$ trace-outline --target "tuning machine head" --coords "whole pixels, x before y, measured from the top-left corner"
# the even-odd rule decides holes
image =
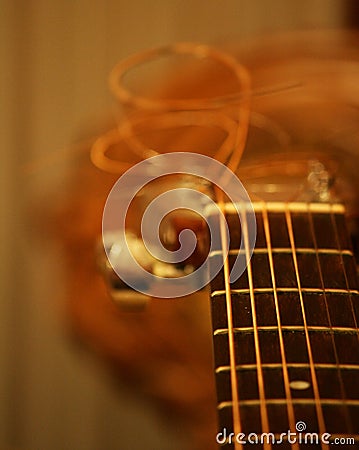
[[[143,278],[138,276],[138,272],[132,270],[133,266],[129,263],[129,258],[133,258],[149,273],[157,277],[159,281],[158,289],[168,289],[168,284],[161,286],[160,280],[178,279],[190,274],[195,270],[198,265],[196,258],[185,261],[181,264],[175,264],[157,259],[149,252],[141,238],[131,231],[126,231],[124,234],[120,233],[105,233],[102,240],[98,241],[96,250],[98,267],[103,275],[110,297],[121,309],[129,311],[139,311],[145,309],[149,302],[151,297],[155,297],[156,290],[151,285],[147,285]],[[171,227],[177,227],[178,223],[175,219],[172,224],[167,224],[165,237],[168,240],[171,234],[175,235],[178,230],[174,229],[170,230]],[[126,279],[129,284],[125,283],[118,275],[117,272],[126,274]],[[175,245],[175,242],[170,241],[167,245]],[[195,285],[193,291],[198,290]]]

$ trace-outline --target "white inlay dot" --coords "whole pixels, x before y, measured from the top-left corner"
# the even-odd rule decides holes
[[[290,387],[295,390],[305,390],[309,388],[310,387],[310,383],[308,381],[300,380],[294,380],[290,382]]]

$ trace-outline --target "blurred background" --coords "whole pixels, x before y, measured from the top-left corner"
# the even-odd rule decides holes
[[[108,74],[116,62],[134,52],[150,47],[178,41],[195,41],[218,45],[235,43],[252,36],[263,36],[280,31],[356,27],[359,22],[358,1],[328,0],[305,0],[301,2],[282,0],[226,0],[222,1],[144,0],[98,0],[88,1],[0,0],[0,49],[1,53],[0,106],[1,145],[0,152],[0,243],[0,448],[10,450],[96,450],[185,449],[192,448],[183,431],[173,422],[169,423],[150,400],[109,373],[94,354],[74,339],[66,325],[66,287],[65,260],[58,240],[52,238],[53,217],[42,206],[56,206],[60,193],[68,190],[67,180],[77,156],[105,125],[115,106],[107,85]]]

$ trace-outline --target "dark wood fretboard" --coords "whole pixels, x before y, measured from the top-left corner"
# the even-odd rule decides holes
[[[236,282],[229,284],[228,276],[239,252],[243,227],[246,220],[239,221],[238,215],[229,209],[226,213],[230,234],[230,253],[223,269],[215,276],[210,284],[215,368],[218,399],[219,431],[249,434],[273,433],[276,437],[287,432],[329,433],[331,443],[337,438],[353,437],[356,443],[350,448],[357,448],[359,433],[359,288],[354,257],[345,224],[344,209],[341,205],[289,203],[254,204],[257,226],[257,242],[247,269]],[[215,260],[224,256],[219,248],[210,254],[209,263],[214,265]],[[225,449],[244,448],[244,444],[229,442],[222,444]],[[285,442],[280,448],[308,448],[298,443]],[[329,448],[328,444],[319,441],[316,448]],[[258,445],[249,448],[272,448],[270,444]]]

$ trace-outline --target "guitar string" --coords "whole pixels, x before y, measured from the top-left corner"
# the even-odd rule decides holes
[[[278,332],[282,365],[282,370],[284,383],[285,393],[287,401],[287,411],[289,422],[289,426],[291,430],[295,430],[295,424],[296,426],[294,410],[291,393],[290,386],[289,376],[286,358],[284,344],[281,321],[279,309],[278,295],[277,294],[272,249],[269,223],[268,214],[264,203],[262,213],[265,236],[268,250],[269,265],[272,283],[276,315],[278,327]],[[290,448],[299,449],[298,443],[292,444]]]
[[[353,300],[352,294],[353,290],[349,288],[351,287],[350,286],[344,263],[343,256],[341,255],[340,257],[346,284],[347,292],[348,294],[351,307],[351,310],[355,326],[358,330],[358,322],[356,318],[355,310]],[[342,250],[341,249],[340,241],[337,226],[335,219],[333,210],[331,210],[330,215],[331,215],[331,219],[335,233],[335,236],[338,249]],[[358,342],[359,340],[359,333],[358,335]]]
[[[309,222],[311,233],[313,240],[314,247],[316,251],[316,257],[320,280],[321,286],[323,290],[324,301],[326,310],[326,313],[329,324],[330,329],[333,330],[333,326],[330,314],[327,295],[325,291],[325,286],[323,274],[322,267],[319,256],[318,249],[318,245],[314,227],[314,223],[312,214],[309,208],[308,213]],[[330,333],[332,345],[333,350],[335,358],[339,380],[341,395],[345,406],[345,410],[346,422],[351,425],[348,406],[346,403],[346,397],[344,385],[344,381],[342,375],[339,365],[339,360],[338,353],[334,337],[334,333]],[[329,217],[331,221],[331,216],[329,216]]]
[[[248,226],[245,207],[243,209],[243,213],[241,216],[241,227],[243,231],[244,244],[246,257],[246,264],[248,277],[250,296],[251,308],[252,312],[253,334],[255,347],[258,385],[260,405],[260,411],[262,430],[265,433],[269,433],[269,425],[268,414],[265,395],[264,380],[261,359],[258,328],[257,325],[257,319],[255,301],[253,279],[252,269],[251,265],[249,245]],[[272,444],[264,443],[264,448],[272,448]]]
[[[358,331],[358,325],[355,313],[353,299],[347,274],[344,263],[343,256],[344,255],[340,254],[341,266],[343,267],[343,271],[344,275],[350,303],[351,307],[351,310],[355,326]],[[333,209],[331,209],[330,214],[331,219],[334,230],[335,237],[338,249],[342,250],[341,249],[340,241],[339,236],[338,230],[334,215]],[[351,423],[351,418],[349,412],[349,423]],[[359,341],[359,332],[357,335],[358,343]]]
[[[292,224],[291,215],[289,208],[285,208],[285,214],[290,243],[292,251],[292,255],[294,266],[300,301],[304,328],[305,337],[308,354],[309,363],[314,395],[315,401],[315,405],[316,413],[318,421],[319,431],[322,435],[325,431],[325,426],[323,412],[320,400],[318,385],[313,358],[308,328],[307,327],[307,322],[304,305],[303,296],[301,290],[301,284],[299,272],[298,267],[298,263],[296,255],[293,228]],[[322,442],[320,447],[328,450],[330,447]]]
[[[219,217],[220,223],[220,233],[222,249],[223,265],[223,269],[225,284],[225,294],[227,315],[228,331],[229,356],[230,362],[230,376],[232,395],[233,430],[237,437],[242,431],[242,427],[239,404],[239,400],[237,380],[236,363],[233,326],[233,316],[231,295],[229,281],[229,268],[228,255],[223,251],[229,247],[226,233],[227,225],[225,217],[225,207],[223,197],[223,192],[216,187],[215,188],[215,192],[218,205],[222,213]],[[234,450],[241,449],[244,447],[235,438],[234,443]]]

